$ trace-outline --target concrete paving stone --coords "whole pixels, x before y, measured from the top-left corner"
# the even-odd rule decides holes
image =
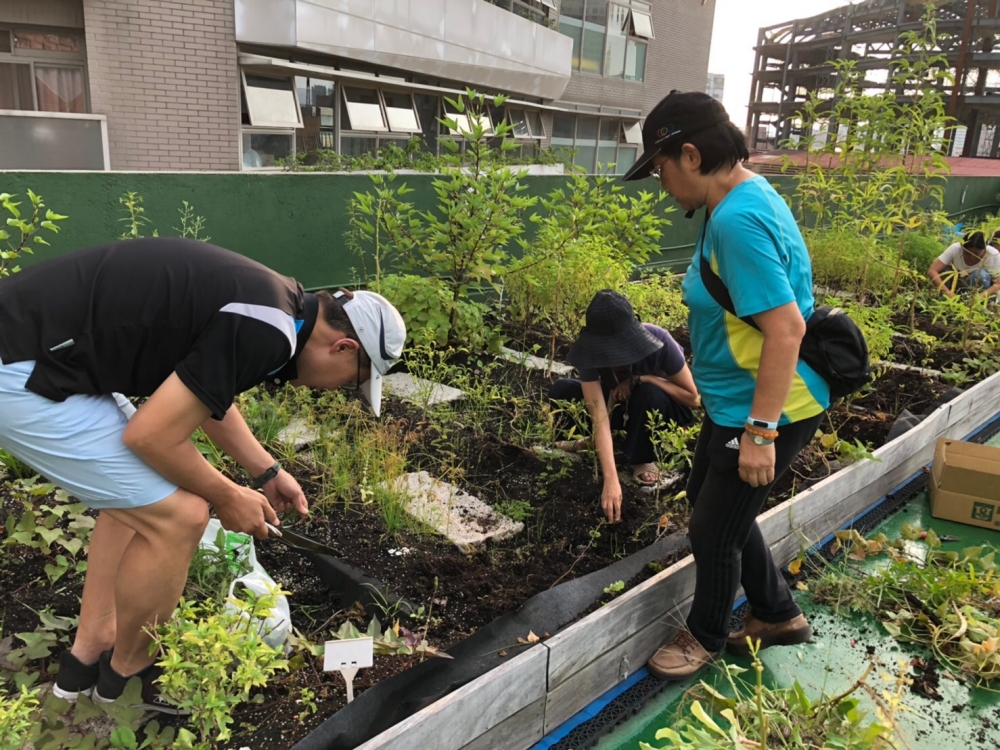
[[[551,363],[551,373],[561,376],[568,376],[572,374],[574,370],[573,366],[562,362],[554,362],[547,358],[542,358],[505,347],[501,348],[501,356],[507,360],[521,365],[526,368],[548,372]]]
[[[402,399],[421,406],[430,406],[457,401],[464,397],[464,392],[456,388],[439,383],[415,377],[406,373],[394,373],[384,377],[384,388],[386,392]]]
[[[406,494],[408,498],[407,512],[417,520],[433,528],[446,537],[461,549],[466,550],[479,546],[490,540],[502,540],[520,533],[524,527],[523,523],[514,521],[496,512],[491,506],[453,485],[430,476],[427,471],[405,474],[395,481],[395,489]]]
[[[310,425],[304,420],[300,418],[293,418],[286,427],[281,430],[277,437],[278,441],[287,445],[294,445],[296,450],[300,450],[317,441],[320,437],[319,430],[315,427]]]

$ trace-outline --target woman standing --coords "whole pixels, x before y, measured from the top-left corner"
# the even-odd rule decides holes
[[[707,413],[696,449],[687,495],[693,507],[688,529],[697,568],[695,596],[686,625],[647,662],[651,672],[664,679],[683,679],[715,659],[728,643],[729,650],[746,652],[746,636],[766,646],[805,642],[812,631],[776,567],[755,519],[773,486],[813,436],[829,404],[829,389],[824,380],[798,358],[799,347],[814,307],[810,261],[806,247],[789,208],[765,180],[741,165],[750,157],[743,133],[733,125],[721,104],[705,94],[672,92],[653,109],[643,127],[644,154],[623,179],[632,180],[654,175],[688,215],[705,206],[706,216],[682,290],[688,307],[694,378]],[[704,284],[702,268],[718,276],[728,290],[738,317],[725,312]],[[735,596],[741,583],[752,610],[739,632],[727,632]]]

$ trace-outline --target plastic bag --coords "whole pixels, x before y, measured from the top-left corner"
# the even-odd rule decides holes
[[[232,558],[234,562],[243,557],[251,569],[248,573],[234,579],[229,587],[229,596],[237,595],[237,587],[243,587],[258,595],[268,594],[278,586],[257,560],[254,545],[253,538],[247,535],[233,532],[225,531],[225,550]],[[266,643],[276,649],[283,649],[292,630],[290,615],[290,607],[286,596],[282,594],[278,597],[269,615],[261,621],[260,630]],[[223,528],[218,520],[213,518],[209,522],[204,532],[199,546],[218,550],[217,542],[219,531]],[[231,605],[227,604],[226,609],[230,611],[238,611]],[[248,565],[241,565],[244,569]]]

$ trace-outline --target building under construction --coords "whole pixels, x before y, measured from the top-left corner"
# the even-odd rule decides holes
[[[829,91],[837,84],[837,72],[832,62],[839,59],[855,59],[858,70],[865,72],[865,86],[872,90],[891,88],[891,69],[894,56],[898,55],[901,33],[922,30],[925,0],[867,0],[820,15],[763,28],[759,32],[746,129],[752,150],[772,150],[790,138],[802,135],[797,115],[811,92]],[[955,83],[945,93],[949,113],[959,123],[951,148],[952,155],[1000,158],[1000,0],[954,0],[936,3],[938,45],[953,70]]]

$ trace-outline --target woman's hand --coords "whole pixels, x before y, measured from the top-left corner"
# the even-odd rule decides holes
[[[617,476],[606,478],[601,499],[603,509],[608,523],[615,523],[621,520],[622,491]]]
[[[615,404],[626,402],[631,396],[632,386],[631,380],[626,380],[626,381],[619,383],[612,391],[609,398],[610,403]]]
[[[754,487],[760,487],[769,485],[774,481],[775,469],[775,449],[774,444],[759,446],[755,444],[749,434],[744,432],[740,440],[739,475],[742,480]]]

